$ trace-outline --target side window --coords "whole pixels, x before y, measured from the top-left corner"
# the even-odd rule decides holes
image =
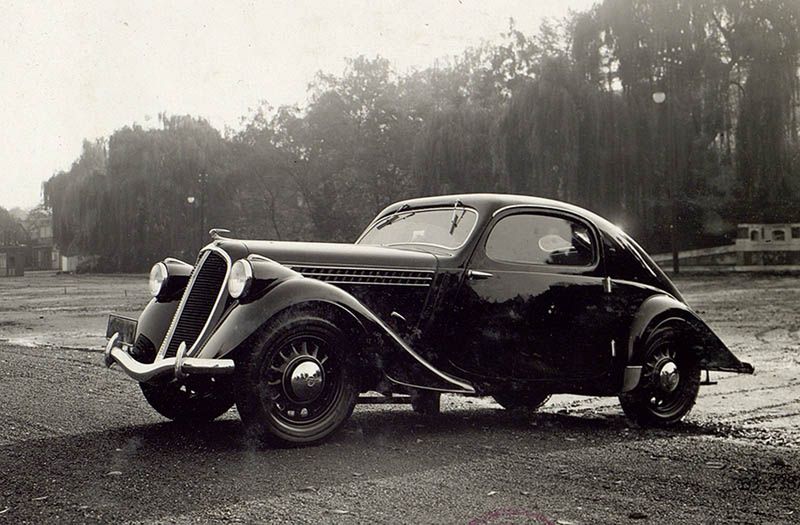
[[[503,218],[494,227],[487,240],[486,253],[489,258],[502,262],[568,266],[590,266],[594,260],[595,247],[592,236],[585,224],[560,217],[536,214],[518,214]]]

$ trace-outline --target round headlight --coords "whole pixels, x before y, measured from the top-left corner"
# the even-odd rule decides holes
[[[240,259],[233,264],[228,281],[228,293],[232,298],[237,299],[245,296],[249,291],[253,278],[253,273],[251,263],[244,259]]]
[[[149,279],[149,286],[151,294],[155,297],[161,293],[168,278],[168,271],[166,265],[162,262],[158,262],[151,268]]]

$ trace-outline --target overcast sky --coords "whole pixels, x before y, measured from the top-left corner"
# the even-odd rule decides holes
[[[237,126],[240,118],[264,99],[273,105],[304,102],[307,85],[317,71],[341,73],[345,57],[381,55],[391,60],[398,72],[427,67],[437,57],[452,55],[483,40],[496,40],[512,16],[520,30],[533,34],[544,17],[564,17],[569,9],[582,10],[592,6],[594,0],[455,0],[236,2],[118,2],[114,1],[44,2],[5,0],[0,17],[0,98],[0,134],[0,207],[33,206],[40,201],[41,183],[58,170],[67,169],[80,153],[82,139],[106,136],[126,124],[156,125],[158,112],[204,116],[220,129]]]

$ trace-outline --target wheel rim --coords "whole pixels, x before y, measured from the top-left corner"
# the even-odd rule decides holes
[[[324,339],[315,335],[303,334],[291,338],[280,346],[278,351],[274,353],[265,371],[266,394],[270,404],[270,413],[276,422],[292,430],[301,430],[312,426],[324,419],[335,407],[342,394],[341,372],[334,351]]]
[[[648,392],[648,404],[651,411],[656,415],[667,418],[679,412],[683,407],[686,401],[684,390],[685,381],[681,373],[681,362],[676,350],[663,343],[652,349],[645,367],[645,382]]]

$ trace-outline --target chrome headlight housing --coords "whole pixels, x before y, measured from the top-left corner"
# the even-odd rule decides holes
[[[152,267],[149,277],[149,286],[151,294],[155,297],[159,296],[163,290],[169,277],[169,273],[166,264],[159,262]]]
[[[253,279],[253,269],[251,263],[245,259],[239,259],[232,265],[230,274],[227,285],[229,295],[235,299],[239,299],[247,295],[251,287]]]

